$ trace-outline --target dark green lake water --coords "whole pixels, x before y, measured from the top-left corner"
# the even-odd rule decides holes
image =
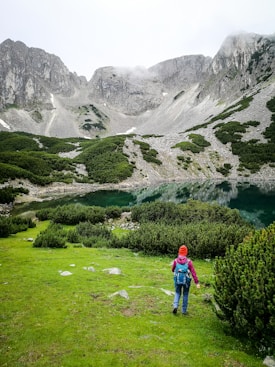
[[[129,192],[113,190],[107,191],[103,190],[92,192],[82,196],[65,197],[61,199],[49,201],[41,203],[36,202],[26,205],[16,206],[14,213],[31,210],[36,210],[45,207],[49,207],[73,203],[80,203],[84,205],[95,205],[105,207],[114,205],[117,206],[131,206],[142,203],[156,201],[169,201],[179,203],[184,203],[189,199],[193,199],[208,202],[217,202],[222,205],[239,210],[242,216],[253,224],[258,228],[264,227],[275,221],[275,182],[263,183],[250,183],[226,182],[205,181],[201,182],[177,183],[164,184],[135,190]]]

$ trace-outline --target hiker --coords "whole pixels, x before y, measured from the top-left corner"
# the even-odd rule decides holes
[[[200,287],[199,281],[195,269],[191,260],[187,257],[188,249],[184,244],[179,248],[178,257],[173,261],[172,268],[172,272],[174,272],[175,294],[173,305],[173,314],[177,314],[181,293],[183,293],[182,310],[182,314],[186,315],[187,311],[188,301],[189,292],[191,283],[191,279],[190,272],[198,289]]]

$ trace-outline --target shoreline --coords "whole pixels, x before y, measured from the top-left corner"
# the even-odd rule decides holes
[[[197,183],[204,184],[213,182],[214,183],[220,183],[227,182],[235,186],[246,183],[250,185],[254,184],[260,188],[266,188],[266,185],[270,185],[271,187],[275,187],[275,178],[269,178],[265,180],[261,178],[241,178],[214,178],[182,179],[183,178],[175,179],[160,179],[153,182],[129,182],[125,181],[120,183],[93,184],[79,183],[75,182],[71,184],[66,184],[58,182],[44,187],[38,186],[26,181],[19,180],[21,181],[14,180],[0,186],[1,189],[6,186],[23,187],[29,190],[29,194],[23,194],[19,195],[15,198],[14,205],[32,202],[39,202],[48,201],[72,195],[84,195],[91,192],[102,191],[123,191],[128,192],[149,188],[155,188],[167,184],[193,184]]]

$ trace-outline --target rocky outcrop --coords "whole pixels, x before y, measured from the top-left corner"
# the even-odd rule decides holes
[[[210,116],[217,115],[244,96],[260,94],[259,105],[254,104],[252,109],[244,111],[247,115],[260,116],[264,123],[270,123],[269,113],[260,113],[267,100],[273,97],[275,62],[275,35],[265,36],[254,34],[239,34],[227,38],[214,58],[197,55],[184,56],[161,62],[147,69],[142,67],[132,68],[104,67],[97,69],[88,84],[86,79],[70,72],[58,57],[36,48],[29,48],[21,42],[7,40],[0,45],[0,130],[12,131],[21,130],[43,135],[66,137],[79,136],[91,138],[133,132],[140,134],[158,134],[179,133],[208,121]],[[263,91],[269,86],[269,91]],[[241,122],[246,118],[242,116]]]
[[[165,91],[164,86],[159,79],[157,74],[144,68],[137,68],[131,69],[123,68],[105,67],[103,68],[97,69],[90,82],[89,83],[89,88],[90,92],[89,97],[99,103],[104,103],[111,108],[113,108],[127,115],[137,115],[144,111],[151,110],[159,106],[162,102]]]
[[[39,105],[47,109],[53,108],[51,100],[51,94],[60,94],[69,97],[74,93],[75,88],[79,88],[83,79],[78,78],[75,74],[72,74],[58,57],[48,53],[41,49],[35,48],[29,48],[23,43],[19,41],[15,42],[9,39],[0,45],[0,109],[11,105],[27,109]]]
[[[275,64],[275,35],[265,36],[244,33],[227,37],[211,63],[206,73],[206,78],[200,83],[201,90],[199,98],[201,100],[210,94],[213,99],[219,99],[231,101],[245,94],[249,94],[253,88],[263,82],[270,80],[274,76]]]
[[[148,71],[155,73],[159,79],[164,85],[168,91],[183,91],[188,89],[198,82],[202,83],[205,78],[205,74],[210,65],[212,60],[210,57],[206,57],[202,55],[192,55],[188,56],[184,56],[164,61],[153,66]]]

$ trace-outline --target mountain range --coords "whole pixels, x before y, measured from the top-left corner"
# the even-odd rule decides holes
[[[274,143],[273,120],[273,101],[275,97],[275,35],[258,35],[251,32],[227,36],[214,58],[198,55],[188,55],[164,61],[149,68],[138,67],[134,68],[104,67],[97,69],[90,80],[69,71],[60,58],[41,49],[28,47],[22,42],[8,39],[0,44],[0,130],[9,132],[22,131],[44,136],[64,138],[70,137],[99,138],[121,134],[140,136],[142,140],[147,139],[152,148],[156,150],[165,166],[170,163],[170,167],[157,172],[156,176],[166,177],[212,177],[211,168],[216,153],[219,157],[219,166],[230,165],[229,177],[234,178],[241,175],[237,170],[241,158],[232,151],[231,140],[227,142],[217,137],[217,125],[222,132],[220,125],[236,122],[240,125],[248,124],[246,129],[242,131],[241,138],[242,142],[253,142],[259,144]],[[196,160],[205,170],[179,173],[177,159],[171,164],[171,160],[176,157],[172,148],[183,141],[193,142],[190,133],[203,136],[209,144]],[[263,163],[256,177],[275,178],[274,155]],[[273,144],[268,147],[273,151]],[[250,170],[249,175],[256,173]]]

